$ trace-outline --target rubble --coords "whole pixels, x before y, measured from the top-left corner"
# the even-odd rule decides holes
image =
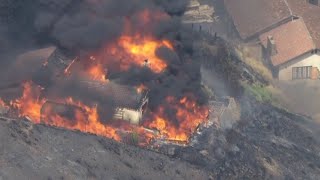
[[[197,1],[199,0],[191,0],[183,16],[183,18],[182,22],[187,24],[196,23],[205,23],[205,22],[209,23],[214,22],[214,7],[212,7],[208,5],[202,5]]]

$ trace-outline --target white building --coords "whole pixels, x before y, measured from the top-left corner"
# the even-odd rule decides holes
[[[308,79],[318,79],[320,66],[320,55],[312,38],[302,18],[298,18],[277,27],[265,33],[261,34],[259,38],[264,48],[265,55],[267,60],[272,64],[276,77],[280,80]]]

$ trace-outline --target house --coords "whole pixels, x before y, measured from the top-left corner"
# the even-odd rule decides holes
[[[312,78],[317,78],[318,74],[318,69],[320,69],[320,56],[315,52],[316,47],[310,34],[302,18],[298,18],[289,22],[260,35],[259,38],[264,49],[266,54],[266,59],[271,63],[274,68],[275,74],[279,80],[303,79]]]
[[[319,75],[320,57],[320,6],[318,6],[318,0],[238,0],[224,0],[226,8],[233,21],[233,24],[237,30],[240,38],[246,42],[250,42],[255,41],[262,46],[266,61],[270,66],[275,76],[280,80],[307,79],[318,79]]]
[[[315,44],[317,49],[320,49],[320,6],[314,5],[315,4],[309,2],[313,1],[317,1],[320,2],[320,1],[316,0],[286,0],[294,16],[297,16],[303,18],[304,22],[305,23],[310,34]]]
[[[230,24],[230,26],[234,26],[238,32],[241,39],[246,41],[251,40],[258,37],[262,33],[279,25],[289,21],[291,17],[291,13],[286,4],[284,0],[224,0],[225,7],[229,15],[233,21],[233,24]]]

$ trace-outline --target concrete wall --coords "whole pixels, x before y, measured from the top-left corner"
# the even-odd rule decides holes
[[[279,66],[279,72],[278,76],[279,80],[292,80],[292,68],[295,67],[299,67],[308,66],[317,67],[320,71],[320,53],[315,54],[311,54],[311,52],[309,52],[284,64]]]

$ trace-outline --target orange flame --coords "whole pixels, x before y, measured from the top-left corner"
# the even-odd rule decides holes
[[[140,67],[146,67],[156,73],[160,73],[166,69],[167,63],[156,55],[156,51],[161,47],[165,47],[173,50],[173,46],[170,41],[166,40],[156,40],[152,38],[146,37],[134,36],[136,37],[126,36],[122,36],[116,44],[110,45],[105,47],[103,51],[91,56],[89,62],[91,67],[86,71],[92,79],[97,80],[105,81],[106,79],[104,69],[106,67],[114,66],[115,64],[119,64],[119,70],[124,71],[128,70],[133,65]]]
[[[40,95],[41,89],[38,85],[37,87],[32,86],[32,84],[31,82],[27,82],[23,84],[23,86],[24,90],[21,98],[10,102],[11,106],[18,109],[19,111],[19,116],[24,117],[22,116],[27,116],[32,119],[33,119],[35,123],[39,123],[40,121],[40,111],[42,106],[45,102],[47,100],[43,99],[40,99]]]
[[[164,47],[168,48],[173,50],[173,46],[170,41],[166,40],[157,40],[153,38],[149,37],[133,36],[129,36],[123,35],[118,39],[117,43],[106,46],[101,52],[95,53],[95,55],[90,57],[90,60],[94,61],[93,66],[99,66],[95,68],[98,69],[102,67],[106,67],[113,66],[118,63],[119,67],[119,71],[124,71],[128,70],[133,65],[140,67],[147,67],[151,70],[156,73],[160,73],[167,67],[167,63],[162,59],[158,57],[156,53],[159,48]]]
[[[125,36],[121,37],[118,43],[125,51],[128,54],[128,58],[132,59],[130,63],[131,63],[135,64],[139,66],[143,66],[145,65],[145,61],[143,60],[146,60],[149,65],[150,69],[155,72],[158,73],[162,72],[167,66],[166,62],[158,57],[157,58],[156,51],[157,49],[163,46],[168,48],[173,49],[173,48],[170,42],[165,40],[160,41],[154,40],[150,38],[145,38],[137,37],[133,38],[129,36]],[[127,70],[130,64],[125,64]]]
[[[91,107],[86,105],[79,101],[75,101],[71,98],[60,100],[56,100],[56,102],[74,107],[74,114],[73,119],[68,119],[67,117],[63,117],[55,112],[51,106],[43,109],[43,106],[47,100],[39,98],[41,90],[38,86],[34,87],[31,82],[28,82],[23,85],[24,89],[22,97],[10,103],[12,107],[17,108],[19,112],[19,116],[29,117],[29,119],[35,123],[41,123],[73,130],[79,130],[83,132],[90,133],[114,139],[121,142],[121,138],[117,132],[119,126],[115,126],[112,124],[108,124],[102,123],[101,118],[98,113],[97,108],[98,106]],[[169,119],[167,119],[164,106],[160,106],[156,112],[152,113],[151,118],[143,124],[144,126],[151,129],[157,129],[162,137],[164,139],[176,141],[187,142],[198,126],[202,123],[206,121],[209,112],[207,107],[197,105],[193,98],[185,97],[179,100],[173,97],[167,97],[166,100],[170,107],[165,107],[176,110],[175,119],[179,122],[175,123]],[[153,138],[157,138],[158,135],[146,132],[142,127],[134,127],[122,124],[120,125],[121,129],[127,129],[131,130],[135,129],[144,140],[142,144],[146,144]]]
[[[105,82],[107,81],[106,74],[106,73],[101,64],[97,64],[96,66],[93,66],[88,69],[88,71],[87,71],[92,80],[97,80]]]
[[[62,127],[68,129],[75,130],[79,130],[83,132],[94,134],[114,139],[120,142],[121,138],[116,134],[116,128],[110,125],[104,124],[100,120],[97,109],[97,106],[92,107],[82,104],[84,103],[74,101],[71,97],[66,99],[59,102],[65,105],[70,105],[76,107],[74,111],[74,119],[70,119],[61,116],[53,111],[52,107],[50,106],[44,109],[44,112],[42,112],[42,119],[43,123],[53,126]]]
[[[161,134],[165,136],[166,139],[176,141],[188,142],[190,137],[201,123],[204,123],[207,119],[209,112],[208,108],[205,106],[201,106],[197,105],[195,101],[191,98],[185,97],[177,101],[174,97],[167,97],[166,102],[170,104],[170,109],[176,110],[175,118],[178,121],[175,125],[171,120],[166,118],[165,112],[165,108],[162,106],[159,107],[157,112],[152,114],[152,120],[149,121],[144,125],[150,128],[154,128],[160,131]]]

